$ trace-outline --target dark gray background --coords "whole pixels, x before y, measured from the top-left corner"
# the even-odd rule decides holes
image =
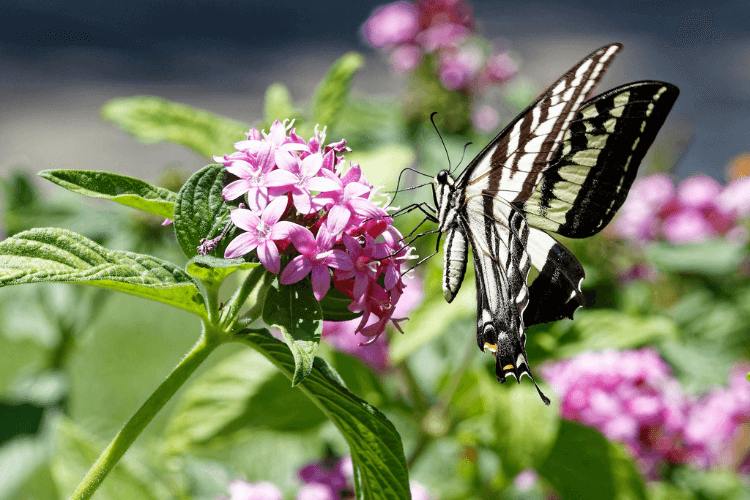
[[[284,1],[156,2],[142,0],[125,2],[2,0],[0,7],[0,175],[19,165],[35,171],[47,168],[103,169],[152,179],[167,163],[194,171],[206,161],[180,147],[169,145],[140,145],[98,118],[98,108],[109,98],[147,93],[184,102],[251,123],[262,115],[262,94],[269,83],[285,82],[298,102],[306,100],[330,63],[347,50],[359,50],[368,62],[354,85],[359,95],[397,95],[404,81],[390,73],[385,56],[366,47],[359,29],[372,11],[384,2],[323,0],[315,2]],[[683,91],[660,138],[672,145],[692,137],[678,164],[679,178],[703,172],[722,180],[724,165],[734,156],[750,149],[750,7],[747,2],[637,1],[584,1],[571,2],[471,1],[482,32],[488,38],[505,40],[520,62],[523,75],[543,87],[580,59],[604,43],[621,42],[626,46],[610,70],[600,90],[638,79],[658,79],[676,84]]]

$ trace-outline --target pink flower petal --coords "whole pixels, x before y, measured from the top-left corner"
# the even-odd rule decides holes
[[[317,153],[309,156],[305,158],[302,162],[300,169],[301,173],[306,177],[310,178],[316,176],[322,167],[323,159],[321,153]]]
[[[268,271],[274,274],[278,274],[280,270],[280,258],[278,250],[274,242],[269,240],[262,242],[258,245],[257,250],[258,257],[260,261]]]
[[[268,239],[276,241],[285,239],[289,238],[296,232],[302,230],[307,230],[307,229],[297,224],[290,222],[286,221],[282,221],[274,224],[269,234]]]
[[[340,250],[334,249],[330,255],[324,259],[324,263],[328,266],[343,271],[348,271],[353,269],[353,263],[351,259],[348,254]]]
[[[313,292],[316,300],[320,301],[326,294],[330,287],[330,272],[328,267],[324,265],[315,265],[311,271],[311,276]]]
[[[260,218],[251,211],[246,209],[236,209],[231,211],[230,216],[233,223],[238,227],[246,231],[250,231],[255,233],[260,222]]]
[[[275,165],[275,148],[273,144],[268,143],[264,143],[264,147],[263,147],[258,151],[256,160],[258,168],[264,173],[270,172]]]
[[[345,233],[342,238],[344,244],[353,260],[357,258],[362,254],[362,248],[358,241],[353,237]]]
[[[295,257],[285,268],[280,275],[280,283],[286,285],[295,283],[299,281],[309,274],[312,268],[312,265],[309,259],[303,255]]]
[[[232,240],[226,248],[224,257],[227,259],[234,259],[245,255],[255,249],[258,245],[258,241],[255,234],[248,232],[239,235]]]
[[[294,204],[298,211],[303,215],[308,215],[311,211],[312,203],[312,199],[310,193],[306,190],[301,188],[295,187],[292,193]]]
[[[345,207],[340,205],[335,205],[329,210],[327,222],[328,220],[329,231],[333,234],[337,234],[345,229],[349,221],[351,214],[349,210]]]
[[[316,241],[312,233],[309,229],[299,226],[299,228],[290,233],[290,237],[294,246],[302,255],[313,256],[317,253],[317,248]]]
[[[398,282],[400,278],[400,273],[395,265],[392,263],[387,266],[385,276],[384,282],[386,290],[392,289]]]
[[[280,187],[293,186],[299,181],[298,176],[293,173],[286,170],[277,169],[266,174],[263,184],[269,187]]]
[[[240,160],[236,160],[231,163],[224,168],[230,173],[242,179],[246,179],[254,177],[256,174],[258,169],[251,164],[245,161]]]
[[[252,188],[252,184],[247,180],[241,179],[231,183],[224,187],[222,191],[222,195],[225,200],[233,200],[238,198],[242,196],[248,192],[248,190]]]
[[[315,191],[325,192],[330,191],[336,191],[341,189],[338,184],[326,178],[320,177],[310,178],[306,183],[306,186],[308,190]]]
[[[353,212],[361,216],[368,218],[378,218],[385,214],[381,209],[368,200],[361,198],[353,198],[348,201],[350,206],[354,209]]]
[[[370,192],[370,188],[358,182],[350,182],[345,186],[344,196],[347,198],[359,197]]]
[[[299,156],[295,153],[291,153],[282,149],[278,149],[275,153],[275,161],[278,168],[286,171],[293,172],[299,172]]]
[[[334,245],[336,241],[336,233],[332,233],[328,230],[327,226],[324,222],[320,227],[317,234],[316,239],[316,243],[319,252],[330,250]]]
[[[284,214],[288,205],[288,199],[286,196],[282,196],[271,201],[265,208],[260,219],[267,225],[272,226],[278,222]]]

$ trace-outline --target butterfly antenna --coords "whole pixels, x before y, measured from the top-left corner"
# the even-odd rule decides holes
[[[390,194],[395,194],[391,202],[391,206],[395,200],[395,199],[399,192],[411,190],[419,188],[430,183],[423,184],[410,188],[399,189],[400,182],[403,175],[406,170],[411,171],[416,173],[416,174],[424,176],[432,179],[432,177],[417,170],[410,167],[405,167],[400,173],[397,181],[397,185],[395,191],[384,191],[385,193]]]
[[[467,142],[464,146],[462,155],[460,160],[456,167],[458,169],[463,161],[467,148],[473,143],[471,142]]]
[[[452,169],[449,155],[447,149],[446,145],[442,137],[436,124],[435,125],[434,116],[438,113],[435,111],[433,112],[432,112],[430,116],[430,120],[443,146],[446,153],[446,156],[448,160],[449,171]]]

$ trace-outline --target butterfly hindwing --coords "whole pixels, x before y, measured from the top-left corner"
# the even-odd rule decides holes
[[[563,144],[531,195],[517,204],[525,213],[531,225],[569,237],[582,238],[595,234],[606,226],[623,203],[634,180],[640,163],[665,120],[679,93],[676,87],[667,83],[643,81],[621,86],[586,102],[565,133]]]
[[[527,249],[529,235],[531,230],[521,212],[500,198],[485,196],[469,199],[459,223],[469,237],[474,257],[477,292],[477,342],[480,349],[492,351],[496,359],[496,376],[503,383],[509,375],[519,380],[525,374],[534,380],[530,370],[525,349],[526,337],[523,315],[529,300],[527,280],[532,261]],[[540,396],[548,404],[549,400],[539,391]]]

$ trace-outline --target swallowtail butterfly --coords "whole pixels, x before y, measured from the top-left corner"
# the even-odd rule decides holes
[[[519,381],[524,374],[532,378],[526,353],[526,327],[571,316],[584,302],[580,286],[585,271],[572,253],[547,233],[574,238],[589,237],[603,229],[622,205],[641,162],[680,93],[672,84],[655,81],[640,81],[621,86],[586,101],[622,45],[614,44],[599,48],[568,71],[505,128],[455,178],[445,169],[434,178],[436,211],[427,216],[439,225],[438,232],[445,237],[443,287],[445,299],[450,303],[460,288],[466,268],[469,244],[474,256],[477,292],[477,344],[482,351],[490,350],[496,357],[496,375],[501,383],[510,375]],[[530,286],[526,283],[531,266],[540,272]],[[550,401],[533,382],[546,405]]]

